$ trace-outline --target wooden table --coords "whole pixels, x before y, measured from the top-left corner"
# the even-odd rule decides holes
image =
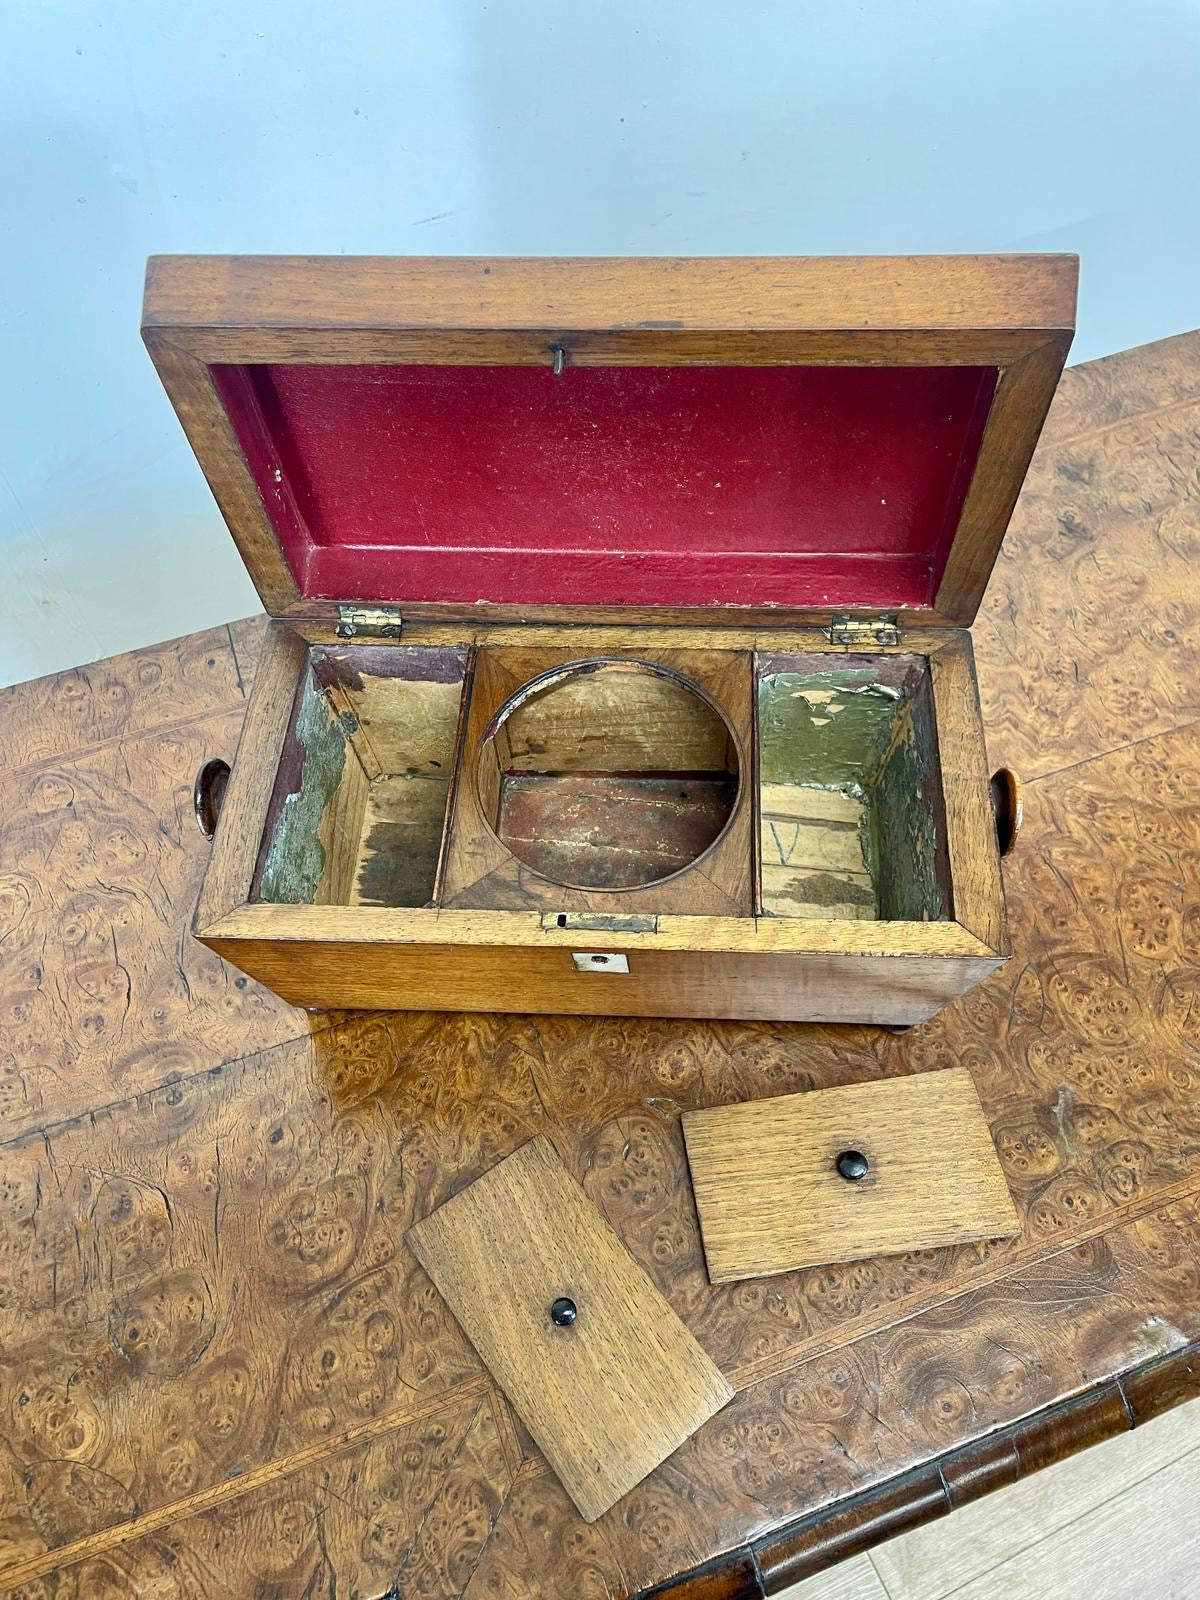
[[[190,783],[202,758],[233,752],[262,630],[253,620],[7,690],[3,697],[0,1057],[0,1584],[36,1597],[469,1596],[471,1600],[624,1596],[690,1571],[687,1596],[756,1595],[1176,1403],[1200,1381],[1200,506],[1200,334],[1077,368],[1067,376],[976,632],[991,753],[1027,779],[1025,830],[1006,871],[1016,953],[1008,967],[936,1020],[900,1038],[873,1029],[443,1015],[308,1015],[285,1006],[193,942],[186,931],[207,848],[191,816]],[[582,1524],[402,1241],[413,1220],[536,1133],[545,1134],[739,1391],[731,1405],[593,1527]],[[1013,1243],[937,1251],[713,1289],[705,1278],[678,1121],[683,1108],[963,1063],[974,1072],[1025,1227]]]

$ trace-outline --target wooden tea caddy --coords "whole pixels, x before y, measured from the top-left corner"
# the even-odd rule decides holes
[[[232,772],[213,762],[198,782],[198,811],[216,831],[194,923],[196,937],[291,1002],[314,1008],[417,1008],[912,1023],[929,1017],[1008,957],[997,829],[1013,834],[1011,778],[988,779],[970,630],[1072,338],[1077,261],[1054,255],[944,258],[545,260],[158,257],[148,266],[143,337],[272,621]]]

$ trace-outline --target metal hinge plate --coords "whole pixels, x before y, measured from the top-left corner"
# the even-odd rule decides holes
[[[854,617],[846,615],[833,616],[828,633],[830,643],[848,645],[861,645],[897,646],[901,640],[896,616]]]
[[[387,607],[370,607],[339,604],[336,631],[338,638],[380,637],[394,639],[401,637],[402,629],[402,616],[398,609]]]
[[[596,972],[612,974],[629,974],[629,958],[625,954],[610,952],[572,952],[572,959],[576,970],[582,972]]]
[[[559,913],[546,912],[541,914],[540,925],[543,930],[558,930],[633,933],[657,931],[658,919],[655,915],[637,914],[581,912]]]

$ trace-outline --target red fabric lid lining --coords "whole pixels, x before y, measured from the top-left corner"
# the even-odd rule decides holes
[[[305,598],[400,604],[418,601],[536,605],[919,607],[932,604],[975,465],[998,374],[991,367],[577,367],[555,377],[548,366],[282,365],[213,367],[214,378],[298,586]]]

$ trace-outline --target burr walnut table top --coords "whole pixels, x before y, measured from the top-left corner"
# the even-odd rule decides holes
[[[191,815],[190,782],[203,757],[233,754],[263,626],[240,623],[3,691],[0,819],[0,1591],[31,1597],[470,1596],[470,1600],[626,1596],[689,1572],[685,1593],[708,1598],[768,1594],[827,1561],[1150,1415],[1196,1388],[1200,1313],[1200,333],[1068,372],[975,631],[990,755],[1025,778],[1025,828],[1005,870],[1015,953],[1010,965],[928,1024],[900,1037],[867,1028],[432,1015],[306,1015],[240,976],[186,933],[207,849]],[[403,1241],[409,1227],[535,1135],[544,1135],[737,1392],[677,1453],[590,1527],[580,1518]],[[689,1187],[679,1116],[689,1108],[961,1064],[971,1068],[1023,1226],[1020,1237],[710,1288]]]

